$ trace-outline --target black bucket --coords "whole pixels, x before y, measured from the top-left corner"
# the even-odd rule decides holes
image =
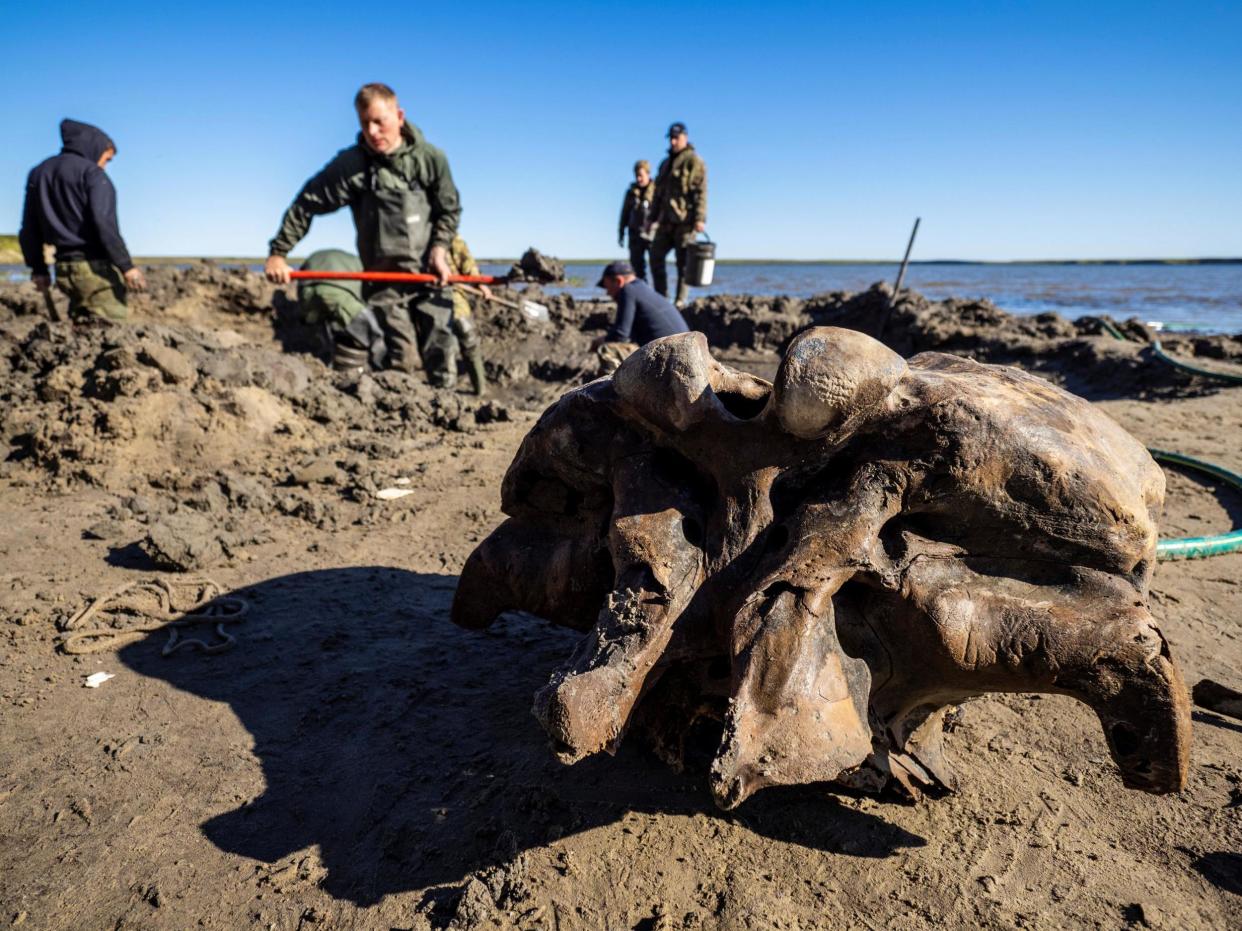
[[[689,286],[696,287],[703,287],[711,285],[714,277],[716,244],[706,237],[706,241],[696,241],[687,246],[686,281]]]

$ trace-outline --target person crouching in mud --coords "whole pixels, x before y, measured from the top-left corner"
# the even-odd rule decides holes
[[[689,327],[680,312],[663,296],[659,294],[645,282],[636,278],[633,267],[627,261],[616,261],[605,267],[597,286],[605,289],[617,305],[616,317],[607,332],[592,342],[592,349],[596,351],[600,361],[599,376],[608,375],[615,371],[626,358],[641,346],[657,338],[689,331]]]
[[[375,323],[375,332],[345,338],[344,327],[335,330],[334,364],[346,369],[356,365],[360,347],[372,358],[386,358],[388,366],[411,373],[420,360],[432,386],[451,387],[456,381],[457,343],[452,331],[453,305],[451,293],[445,286],[450,273],[448,251],[458,226],[461,211],[459,195],[443,152],[426,141],[419,129],[407,121],[394,91],[385,84],[365,84],[354,98],[361,130],[356,144],[339,152],[324,169],[307,181],[284,215],[279,231],[271,241],[264,272],[269,280],[282,285],[291,281],[287,256],[308,231],[313,218],[349,206],[353,215],[358,253],[366,270],[428,272],[437,276],[437,285],[366,283],[362,291]]]
[[[302,318],[306,323],[321,327],[332,357],[333,369],[344,372],[357,372],[372,368],[382,368],[386,360],[386,349],[381,328],[374,312],[365,304],[361,281],[342,279],[312,280],[298,281],[298,302]],[[364,268],[357,256],[338,249],[324,249],[312,253],[300,268],[307,271],[361,272]]]

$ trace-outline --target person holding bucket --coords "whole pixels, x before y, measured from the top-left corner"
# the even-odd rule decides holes
[[[707,172],[705,164],[689,141],[686,125],[676,121],[668,128],[669,150],[658,171],[652,213],[655,228],[650,248],[650,261],[654,288],[661,295],[668,296],[667,253],[674,250],[678,278],[675,305],[679,308],[684,305],[688,296],[687,257],[696,235],[705,231],[707,216]]]

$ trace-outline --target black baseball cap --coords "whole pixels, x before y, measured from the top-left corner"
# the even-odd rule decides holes
[[[674,122],[669,128],[667,136],[670,138],[680,135],[687,132],[685,124],[681,122]]]
[[[609,264],[604,268],[600,279],[597,283],[596,287],[604,287],[604,278],[611,277],[620,277],[626,275],[633,275],[634,271],[630,262],[623,260],[618,260]]]

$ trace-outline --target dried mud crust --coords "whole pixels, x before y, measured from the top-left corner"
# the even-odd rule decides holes
[[[287,518],[321,530],[374,521],[383,508],[374,493],[417,475],[423,450],[452,441],[485,446],[489,430],[518,416],[527,395],[560,390],[527,375],[524,388],[495,365],[496,390],[487,398],[429,388],[420,373],[376,372],[353,378],[333,373],[314,352],[320,335],[300,323],[288,296],[247,271],[202,264],[187,269],[153,269],[150,293],[135,298],[133,322],[120,326],[50,322],[43,317],[42,301],[28,284],[0,288],[0,395],[7,413],[0,427],[0,479],[56,493],[95,487],[115,496],[108,518],[93,529],[119,546],[137,547],[162,568],[196,570],[226,561],[246,546],[268,537],[263,520]],[[498,322],[493,329],[518,343],[525,338],[521,319]]]
[[[1215,928],[1242,925],[1242,734],[1232,722],[1197,712],[1188,789],[1163,799],[1124,792],[1091,712],[1066,698],[1016,695],[967,703],[944,740],[964,790],[934,803],[907,805],[818,788],[764,792],[727,815],[713,810],[703,770],[677,775],[636,747],[566,768],[552,758],[529,704],[575,637],[522,615],[507,615],[484,635],[454,629],[447,614],[467,553],[501,522],[499,481],[539,409],[583,379],[589,342],[609,318],[606,304],[547,297],[553,320],[544,330],[496,310],[479,313],[494,380],[489,401],[426,388],[418,374],[338,381],[310,351],[314,336],[295,324],[285,296],[251,273],[197,266],[152,272],[154,295],[139,300],[127,328],[49,326],[29,285],[0,286],[0,400],[4,449],[0,471],[0,922],[31,928],[302,928],[817,929],[827,927]],[[152,547],[167,555],[211,553],[205,572],[252,605],[228,654],[161,656],[161,632],[112,654],[72,657],[57,652],[61,623],[89,597],[160,573]],[[1152,585],[1153,612],[1191,682],[1207,676],[1235,686],[1242,663],[1242,555],[1159,566]],[[1168,446],[1236,468],[1242,465],[1242,409],[1234,392],[1169,383],[1140,402],[1094,375],[1086,393],[1148,445]],[[1212,532],[1238,520],[1239,503],[1175,475],[1161,532]],[[1081,369],[1070,344],[1112,345],[1076,330],[1020,363],[1063,381]],[[783,337],[721,347],[763,374]],[[920,346],[986,356],[1008,345],[1000,336],[972,352],[951,327]],[[821,306],[861,313],[875,301],[866,294],[825,298]],[[717,314],[731,321],[752,299],[731,299]],[[96,690],[81,685],[96,670],[116,674]],[[412,494],[383,502],[373,492],[392,486]],[[1045,326],[1003,314],[997,326]],[[1137,348],[1119,370],[1144,371]],[[805,317],[789,302],[790,337]]]

